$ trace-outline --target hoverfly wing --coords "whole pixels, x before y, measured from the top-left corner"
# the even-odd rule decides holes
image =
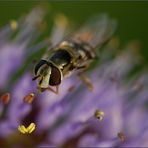
[[[66,16],[60,13],[59,15],[58,13],[54,20],[54,25],[51,31],[51,40],[52,46],[55,46],[61,42],[65,37],[67,35],[70,33],[70,28],[69,26],[70,22]]]
[[[57,14],[54,19],[54,22],[53,27],[51,31],[51,36],[50,34],[51,38],[50,39],[51,45],[47,50],[46,54],[43,57],[43,59],[49,58],[48,57],[52,52],[59,44],[59,43],[63,41],[66,36],[68,36],[69,33],[70,35],[70,22],[67,17],[63,14],[59,13],[61,14]]]
[[[97,15],[88,20],[84,25],[73,34],[72,39],[75,40],[79,40],[83,42],[85,42],[92,46],[93,48],[101,46],[104,42],[105,42],[112,36],[115,31],[117,24],[116,20],[114,19],[110,19],[107,14],[99,14],[101,15]]]
[[[72,39],[72,41],[85,42],[87,43],[94,48],[99,47],[111,37],[115,31],[117,24],[116,20],[114,19],[110,19],[107,14],[98,14],[100,15],[96,15],[90,18],[88,21],[81,25],[83,27],[80,27],[74,31],[70,31],[73,30],[73,29],[70,30],[70,26],[68,29],[68,24],[70,23],[67,18],[63,15],[62,14],[59,18],[55,19],[55,27],[53,27],[51,41],[52,46],[50,47],[44,56],[43,59],[45,59],[50,55],[53,50],[51,49],[55,49],[63,40],[67,40]]]

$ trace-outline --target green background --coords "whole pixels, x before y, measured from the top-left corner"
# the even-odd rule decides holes
[[[41,4],[46,5],[49,10],[50,10],[47,17],[46,16],[46,21],[50,24],[50,18],[54,16],[57,12],[62,12],[72,20],[78,24],[82,22],[92,15],[101,12],[105,12],[107,13],[118,20],[118,25],[117,36],[119,36],[122,42],[122,45],[124,45],[130,41],[135,39],[141,41],[142,46],[141,51],[141,52],[145,58],[146,63],[148,63],[148,43],[147,39],[148,33],[148,2],[98,2],[84,1],[78,2],[58,1],[46,2],[48,1],[43,2],[37,1],[39,2],[19,1],[21,2],[15,1],[10,1],[8,2],[0,2],[0,26],[2,26],[8,23],[11,19],[15,19],[21,16],[25,13],[27,13],[30,9],[39,4]],[[50,29],[50,25],[49,26],[49,31]]]

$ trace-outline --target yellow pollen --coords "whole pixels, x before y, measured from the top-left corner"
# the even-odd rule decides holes
[[[26,127],[23,125],[19,125],[18,127],[18,131],[19,131],[24,134],[30,134],[34,131],[36,127],[35,123],[31,123],[28,127]]]
[[[103,119],[104,115],[105,115],[103,111],[99,110],[96,110],[94,116],[100,120],[101,122]]]
[[[10,26],[13,31],[14,31],[18,28],[18,24],[17,21],[13,20],[10,21]]]
[[[125,141],[126,138],[123,132],[119,132],[117,135],[118,137],[122,142]]]
[[[3,94],[0,98],[0,99],[3,103],[5,105],[9,103],[10,99],[10,94],[8,93]]]
[[[24,97],[24,102],[30,104],[33,102],[35,95],[34,93],[32,93],[28,94],[28,95]]]

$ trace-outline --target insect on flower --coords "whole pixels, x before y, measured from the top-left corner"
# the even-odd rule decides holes
[[[45,58],[41,59],[36,65],[34,69],[34,76],[33,80],[38,80],[38,89],[42,92],[48,89],[49,90],[57,94],[58,94],[58,87],[60,84],[63,78],[67,77],[76,72],[80,78],[88,88],[90,91],[93,88],[91,83],[89,79],[85,76],[84,72],[86,71],[89,66],[91,61],[98,58],[98,57],[97,53],[95,49],[101,46],[111,37],[115,30],[116,26],[116,22],[114,19],[110,19],[106,14],[101,14],[103,15],[98,15],[92,18],[85,23],[82,27],[73,33],[71,33],[63,39],[61,39],[61,42],[56,43],[56,45],[50,48],[49,52],[47,52]],[[48,86],[55,86],[57,90],[54,90],[50,87]]]

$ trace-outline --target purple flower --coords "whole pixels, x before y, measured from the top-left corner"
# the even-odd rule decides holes
[[[147,71],[143,70],[131,77],[130,76],[133,69],[140,64],[139,54],[135,53],[136,46],[135,42],[131,43],[121,51],[118,50],[118,46],[115,46],[114,42],[119,40],[112,39],[111,42],[106,45],[100,55],[100,61],[96,67],[87,73],[90,78],[94,88],[93,92],[90,92],[79,79],[76,75],[72,76],[63,80],[60,86],[58,95],[48,91],[42,93],[38,93],[36,83],[32,81],[32,74],[26,69],[21,77],[14,83],[12,88],[10,88],[10,102],[6,105],[4,105],[1,99],[0,106],[0,135],[1,147],[21,146],[30,147],[56,146],[61,147],[117,147],[121,146],[128,147],[143,146],[147,147],[148,145],[147,139],[148,135],[148,122],[147,115],[148,111],[147,104],[148,91],[147,93],[148,83]],[[12,78],[13,74],[22,66],[29,54],[27,49],[32,47],[33,39],[37,38],[40,34],[35,27],[35,24],[41,23],[43,12],[37,7],[24,21],[20,20],[20,28],[14,40],[11,39],[12,31],[10,28],[2,28],[6,30],[0,32],[0,39],[2,34],[6,36],[0,44],[1,48],[0,53],[0,64],[1,68],[0,77],[0,88],[2,89],[1,93],[6,89],[9,84],[8,80]],[[36,124],[36,128],[33,133],[26,135],[20,134],[17,128],[21,124],[27,126],[32,122]],[[23,102],[24,97],[30,93],[34,93],[35,97],[32,103]],[[95,115],[96,110],[103,112],[102,120],[99,120]],[[60,23],[55,30],[56,35],[52,38],[54,39],[57,34],[57,30],[61,30],[64,26],[62,21],[62,28]],[[74,91],[68,91],[72,86]],[[38,48],[41,46],[35,45],[33,46]],[[37,51],[31,51],[36,53]],[[35,15],[37,13],[40,15]]]
[[[4,41],[1,43],[0,44],[0,65],[1,69],[0,74],[0,87],[1,89],[5,87],[5,85],[11,77],[22,65],[26,57],[26,55],[28,48],[31,48],[31,43],[32,45],[34,40],[35,41],[40,33],[38,30],[39,30],[38,25],[41,25],[41,22],[44,16],[43,10],[37,7],[38,8],[33,9],[30,14],[14,23],[16,23],[18,27],[15,28],[15,31],[11,24],[5,27],[3,33],[1,30],[0,39],[1,37]],[[17,34],[13,37],[12,37],[15,33],[17,30]],[[38,15],[38,16],[35,15],[39,14]]]

